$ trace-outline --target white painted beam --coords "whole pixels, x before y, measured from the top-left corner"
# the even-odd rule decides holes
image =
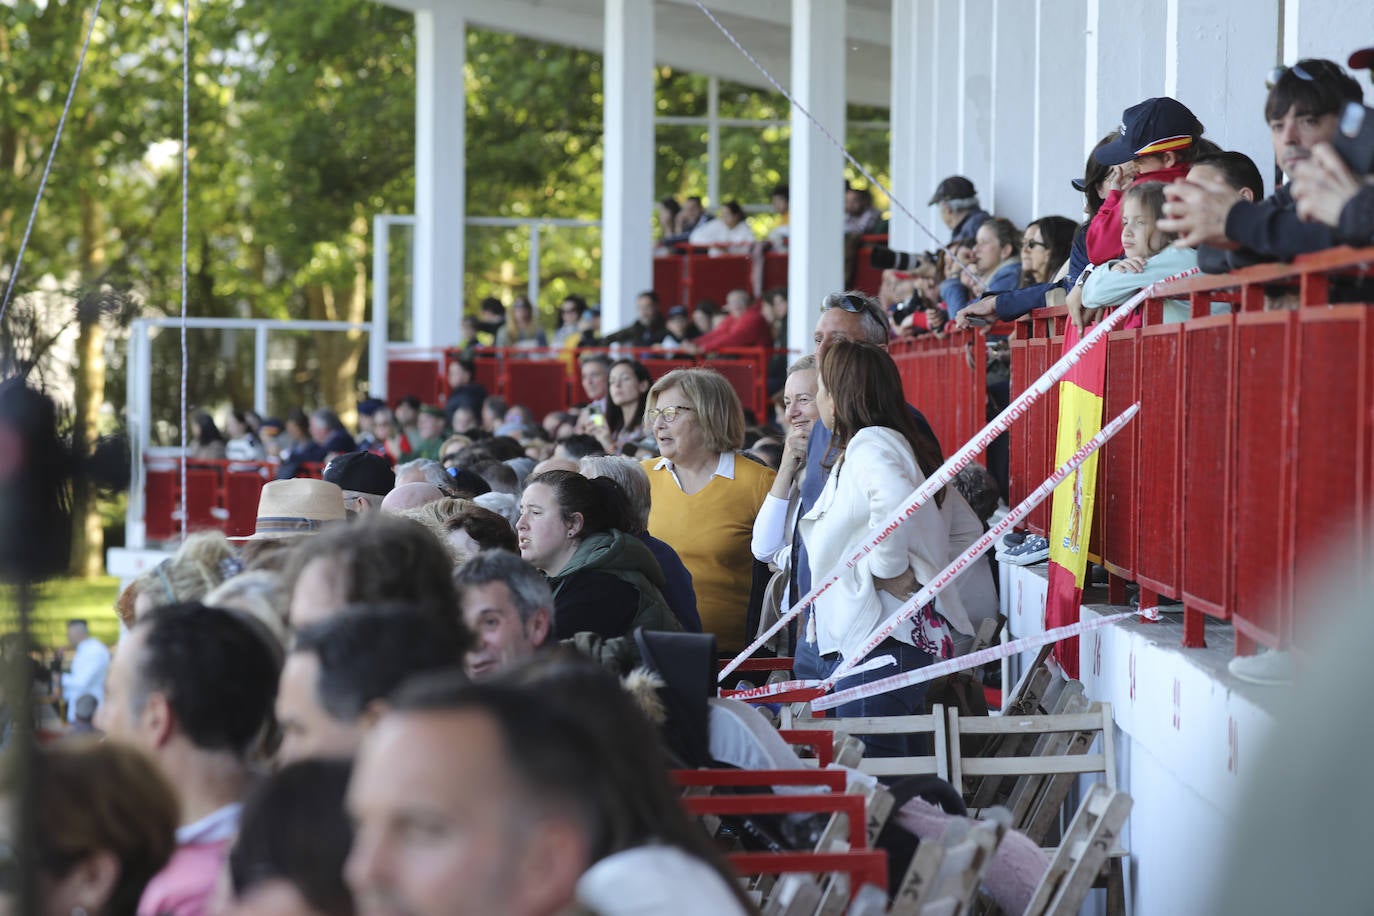
[[[822,296],[840,289],[843,283],[843,159],[840,151],[793,105],[790,141],[790,186],[791,190],[789,284],[790,317],[788,322],[789,348],[809,353]],[[792,86],[797,102],[809,111],[843,143],[845,135],[845,46],[843,25],[846,5],[840,0],[815,4],[808,0],[793,0],[792,59]]]
[[[704,0],[706,6],[715,14],[726,14],[782,26],[789,27],[792,20],[792,0]],[[844,33],[849,39],[887,46],[891,37],[889,16],[884,12],[850,6],[845,10]],[[666,0],[674,4],[696,8],[696,0]],[[894,9],[910,0],[895,0]],[[843,2],[843,0],[817,0],[817,2]]]
[[[460,3],[452,2],[416,12],[416,212],[413,342],[422,346],[444,346],[459,341],[464,300],[465,134],[464,78],[466,24]]]
[[[928,0],[897,2],[892,6],[892,31],[890,125],[890,173],[892,194],[919,218],[924,219],[921,201],[928,198],[929,144],[925,143],[928,129],[924,99],[926,80],[919,62],[928,59],[930,35],[919,27],[919,7],[929,7]],[[912,219],[893,206],[890,213],[889,238],[891,247],[900,251],[927,250],[932,246]]]
[[[1082,172],[1084,147],[1085,61],[1084,35],[1086,15],[1086,0],[1036,0],[1038,19],[1035,35],[1036,61],[1034,106],[1035,120],[1032,136],[1033,180],[1034,190],[1030,219],[1059,214],[1074,218],[1082,211],[1081,195],[1070,186],[1069,179]]]
[[[1034,3],[997,3],[994,10],[991,33],[993,135],[990,154],[990,177],[981,203],[990,211],[1014,220],[1020,227],[1033,218],[1034,172],[1030,151],[1035,128],[1033,93],[1035,82],[1035,46],[1028,38],[1037,30]]]
[[[605,52],[603,62],[604,104],[601,293],[603,331],[614,331],[634,322],[636,294],[652,287],[652,242],[650,233],[654,196],[654,89],[654,15],[653,0],[605,0]]]
[[[993,128],[992,61],[988,38],[988,26],[993,20],[995,5],[993,0],[961,0],[959,13],[960,25],[958,84],[963,100],[958,110],[959,172],[970,179],[983,196],[985,205],[992,207],[995,195],[990,184],[991,164],[991,136]]]

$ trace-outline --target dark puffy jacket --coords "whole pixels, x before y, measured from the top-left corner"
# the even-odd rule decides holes
[[[555,635],[560,639],[567,639],[581,632],[592,632],[606,638],[624,636],[636,627],[679,632],[682,628],[663,596],[664,577],[661,568],[647,547],[636,538],[614,529],[584,538],[568,564],[555,576],[548,577],[555,604]]]

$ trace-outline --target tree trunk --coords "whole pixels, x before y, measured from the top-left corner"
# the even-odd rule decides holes
[[[79,319],[74,378],[73,450],[79,460],[87,457],[98,434],[97,419],[105,394],[104,330],[97,315],[85,314]],[[100,575],[103,571],[103,532],[98,502],[84,474],[77,473],[73,489],[73,514],[72,573],[79,576]],[[99,282],[105,263],[104,232],[104,213],[98,201],[83,188],[80,194],[81,228],[79,251],[83,284]]]

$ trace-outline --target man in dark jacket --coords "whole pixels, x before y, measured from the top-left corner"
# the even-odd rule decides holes
[[[1242,200],[1235,190],[1220,183],[1189,180],[1168,186],[1164,220],[1159,221],[1161,231],[1180,233],[1175,245],[1199,247],[1199,266],[1206,272],[1221,273],[1260,262],[1291,259],[1297,255],[1332,247],[1337,243],[1330,226],[1300,220],[1288,185],[1278,188],[1273,195],[1255,204]],[[1290,178],[1297,164],[1309,158],[1313,147],[1334,137],[1345,103],[1362,99],[1361,87],[1337,63],[1321,59],[1306,59],[1275,73],[1265,105],[1277,165]]]

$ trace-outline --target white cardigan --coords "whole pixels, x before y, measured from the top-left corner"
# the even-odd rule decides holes
[[[817,502],[800,523],[816,584],[871,541],[878,525],[894,514],[925,479],[904,436],[892,428],[870,427],[859,431],[849,442],[842,462],[832,471]],[[898,577],[909,566],[920,583],[931,582],[953,557],[950,518],[962,516],[957,507],[964,499],[952,488],[946,488],[944,512],[932,498],[882,542],[865,554],[816,600],[817,643],[822,655],[837,651],[847,660],[857,651],[886,616],[873,579]],[[974,627],[960,587],[966,577],[977,574],[992,578],[985,563],[978,564],[936,599],[937,609],[955,629],[972,634]],[[893,635],[905,642],[913,642],[907,627]]]

